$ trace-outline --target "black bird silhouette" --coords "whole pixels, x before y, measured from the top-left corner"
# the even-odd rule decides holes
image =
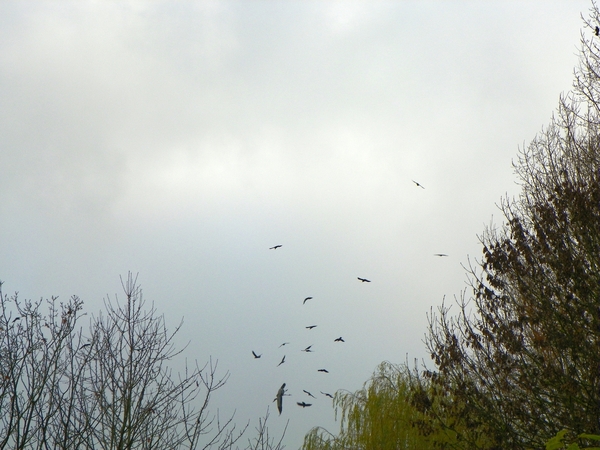
[[[277,406],[280,415],[282,412],[282,400],[285,393],[285,389],[286,383],[283,383],[279,390],[278,391],[276,396]]]
[[[278,347],[280,348],[281,347],[289,344],[289,342],[285,342],[283,343]]]
[[[21,320],[21,317],[17,317],[12,321],[13,323],[16,322],[17,320]]]
[[[285,355],[284,355],[281,361],[278,365],[277,367],[284,363],[285,361]]]
[[[283,246],[281,245],[275,245],[275,246],[268,248],[271,249],[277,249]]]
[[[312,329],[318,326],[316,325],[311,325],[313,326],[308,326],[304,328],[310,329]]]
[[[334,398],[333,395],[332,395],[328,393],[326,393],[322,391],[320,391],[322,394],[328,397],[333,399]]]
[[[345,342],[345,341],[342,337],[340,337],[336,339],[335,338],[334,342]]]
[[[329,373],[329,371],[325,369],[318,369],[318,372]]]
[[[298,405],[304,408],[307,407],[313,406],[311,405],[313,404],[308,404],[304,402],[297,402],[297,406]]]
[[[421,184],[414,180],[412,180],[414,184],[418,187],[422,187],[420,188],[425,189],[424,186],[421,185]]]
[[[261,358],[262,354],[261,355],[257,355],[252,349],[252,353],[255,359]]]
[[[87,343],[83,345],[79,348],[81,349],[87,347],[91,345],[91,343]]]
[[[595,28],[595,35],[598,36],[600,35],[600,29],[597,25]]]
[[[302,391],[311,397],[316,399],[316,397],[309,392],[310,391],[304,390]]]
[[[302,350],[300,351],[307,352],[312,352],[312,350],[310,350],[312,346],[311,344],[310,346],[309,346]]]
[[[304,305],[306,301],[311,299],[314,297],[306,297],[303,302]]]
[[[365,282],[372,282],[369,280],[364,278],[358,277],[357,276],[358,280],[359,280],[364,283]]]
[[[447,254],[437,253],[438,254],[434,254],[434,256],[443,257],[448,257],[448,255]]]

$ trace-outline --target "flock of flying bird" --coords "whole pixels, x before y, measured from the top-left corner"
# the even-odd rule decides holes
[[[275,399],[273,401],[277,403],[277,408],[281,416],[283,408],[283,397],[286,396],[286,383],[283,383],[277,392]],[[297,405],[303,408],[312,406],[312,403],[307,403],[303,401],[297,403]],[[362,283],[369,283],[372,281],[366,278],[358,277],[356,278]],[[312,344],[300,351],[308,353],[312,351]],[[252,354],[255,359],[261,358],[262,354],[258,354],[252,349]],[[335,342],[342,343],[346,342],[341,336],[333,340]],[[316,397],[310,392],[304,389],[303,392],[312,398],[316,399]],[[269,250],[277,250],[283,246],[279,244],[269,248]],[[333,395],[327,392],[319,391],[325,396],[333,399]],[[278,367],[285,363],[285,354],[276,367]],[[303,305],[310,300],[314,297],[309,296],[303,299]],[[449,255],[442,253],[437,253],[433,256],[442,257],[446,257]],[[413,180],[411,181],[418,187],[425,189],[421,184]],[[306,329],[311,330],[317,326],[315,325],[305,326]],[[329,373],[327,369],[318,369],[318,372]],[[289,342],[284,342],[278,347],[282,347],[289,344]]]
[[[272,401],[277,402],[277,409],[281,415],[283,408],[283,398],[286,394],[286,383],[283,383],[279,389],[274,400]],[[312,406],[312,403],[307,403],[303,401],[297,403],[297,405],[303,408]],[[300,351],[308,353],[313,352],[311,344]],[[261,358],[263,354],[258,354],[252,349],[252,354],[255,359]],[[346,341],[341,336],[333,340],[334,342],[343,343]],[[305,305],[307,301],[312,300],[313,296],[309,296],[303,299],[302,305]],[[317,399],[311,392],[303,389],[303,392],[312,398]],[[326,392],[320,391],[320,393],[327,397],[333,399],[333,395]],[[286,357],[285,354],[276,367],[278,367],[285,363]],[[282,245],[276,245],[268,249],[272,250],[276,250],[282,247]],[[327,369],[322,368],[317,370],[318,372],[325,373],[330,373]],[[317,325],[310,325],[305,327],[306,329],[311,330],[317,327]],[[357,277],[362,282],[372,282],[365,278]],[[289,344],[289,342],[283,342],[279,347],[283,347]]]

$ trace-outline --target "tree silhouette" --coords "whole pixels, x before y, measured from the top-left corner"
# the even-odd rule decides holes
[[[480,238],[483,249],[483,260],[468,267],[473,296],[461,295],[458,315],[451,315],[448,307],[442,306],[438,315],[431,316],[427,343],[438,370],[429,373],[442,388],[453,393],[453,402],[447,404],[448,415],[470,421],[471,429],[487,433],[492,442],[486,448],[520,448],[543,447],[546,440],[564,428],[577,433],[600,433],[600,237],[600,110],[597,102],[600,97],[600,55],[598,47],[582,34],[582,55],[572,93],[561,97],[558,110],[548,126],[522,151],[514,165],[522,190],[519,198],[503,201],[500,206],[505,222],[497,228],[489,227]],[[463,437],[473,449],[477,434],[464,433]],[[594,3],[591,20],[598,22],[598,10]]]
[[[135,278],[130,274],[122,284],[126,298],[124,303],[105,301],[106,313],[91,318],[89,334],[85,334],[79,324],[83,315],[83,302],[75,296],[63,305],[54,298],[48,301],[48,314],[42,314],[42,302],[20,301],[16,295],[11,298],[0,293],[0,449],[48,448],[59,449],[85,449],[230,448],[240,439],[246,428],[236,429],[232,416],[222,419],[208,410],[210,396],[225,384],[229,374],[217,375],[217,364],[211,360],[201,368],[197,363],[175,377],[168,364],[184,350],[175,348],[174,338],[181,325],[172,332],[168,332],[163,317],[158,315],[154,307],[147,307]],[[248,447],[279,448],[280,444],[269,438],[266,428],[268,413],[257,429],[261,434]]]

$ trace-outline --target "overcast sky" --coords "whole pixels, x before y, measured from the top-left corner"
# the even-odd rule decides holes
[[[496,205],[504,195],[518,194],[511,164],[518,151],[548,123],[562,93],[570,90],[579,47],[582,20],[591,5],[587,0],[510,2],[422,1],[271,1],[227,2],[150,1],[2,2],[0,8],[0,273],[4,292],[31,299],[80,295],[89,313],[98,313],[104,298],[120,293],[119,276],[137,272],[145,296],[173,327],[183,318],[180,344],[191,342],[184,356],[204,363],[211,355],[232,378],[211,404],[224,415],[236,409],[237,423],[254,420],[270,407],[273,434],[289,420],[287,448],[297,448],[311,426],[322,425],[337,433],[331,401],[318,393],[359,389],[380,362],[420,358],[432,368],[423,341],[429,311],[467,288],[464,266],[480,257],[478,238],[486,224],[503,222]],[[283,381],[290,390],[280,418],[271,402]],[[305,400],[314,406],[303,410],[294,403]],[[303,389],[319,394],[316,400],[307,397]],[[311,344],[314,354],[299,351]],[[251,349],[264,356],[255,361]]]

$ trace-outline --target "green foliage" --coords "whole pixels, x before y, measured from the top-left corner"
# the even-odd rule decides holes
[[[315,428],[306,435],[303,450],[326,449],[413,449],[417,450],[450,447],[456,439],[456,432],[447,428],[435,428],[429,414],[435,400],[426,381],[419,377],[417,369],[412,371],[405,365],[398,366],[385,362],[379,366],[374,374],[361,390],[354,392],[337,392],[334,399],[336,414],[341,420],[341,427],[338,437],[321,428]]]
[[[550,450],[600,450],[600,447],[580,447],[577,442],[572,442],[574,439],[567,439],[568,432],[569,431],[565,429],[558,432],[553,438],[546,442],[545,450]],[[600,435],[596,435],[583,433],[575,437],[575,439],[583,440],[594,441],[600,441]]]

